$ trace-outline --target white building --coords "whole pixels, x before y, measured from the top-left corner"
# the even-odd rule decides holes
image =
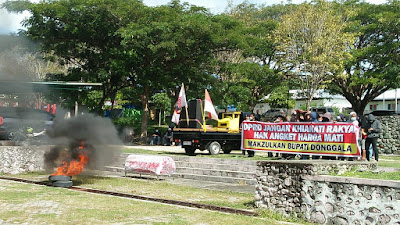
[[[327,107],[338,108],[342,113],[344,109],[353,107],[351,105],[344,96],[340,95],[334,95],[330,94],[326,91],[324,89],[321,89],[317,90],[313,97],[313,99],[311,102],[311,106],[314,107],[318,107],[322,106]],[[292,96],[296,101],[295,109],[296,108],[305,108],[306,104],[306,97],[302,96],[300,91],[298,90],[293,90],[293,96]]]
[[[400,107],[398,103],[398,100],[400,96],[400,89],[393,89],[385,92],[377,97],[369,103],[366,107],[364,113],[369,113],[376,110],[392,110],[396,112],[400,112]]]
[[[400,89],[392,89],[394,90],[389,90],[382,94],[377,97],[367,105],[364,112],[369,113],[375,110],[393,110],[400,113],[400,107],[397,101],[400,96]],[[347,100],[344,96],[340,95],[333,95],[322,89],[319,89],[315,94],[311,103],[311,106],[317,106],[315,107],[323,106],[327,107],[338,108],[342,112],[346,109],[351,110],[352,105]],[[296,102],[295,108],[304,108],[306,104],[306,98],[302,96],[300,90],[290,90],[290,95]],[[254,107],[254,112],[258,112],[261,114],[265,112],[271,108],[267,103],[259,103]],[[269,98],[269,94],[262,99],[264,100]]]

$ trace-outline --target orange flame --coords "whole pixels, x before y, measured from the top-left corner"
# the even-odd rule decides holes
[[[63,161],[61,166],[57,168],[57,171],[50,175],[54,176],[56,175],[73,176],[79,174],[83,171],[84,167],[87,163],[89,160],[89,158],[86,151],[83,146],[84,144],[82,141],[81,144],[78,148],[80,150],[79,153],[78,158],[77,160],[73,159],[69,162],[65,160]]]

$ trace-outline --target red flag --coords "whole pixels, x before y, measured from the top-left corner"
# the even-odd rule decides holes
[[[205,102],[204,111],[209,113],[209,118],[211,118],[215,120],[218,120],[218,116],[212,102],[209,94],[207,90],[205,90]]]

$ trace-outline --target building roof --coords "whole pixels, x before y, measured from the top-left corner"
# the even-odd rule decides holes
[[[26,81],[0,81],[0,94],[26,93],[39,92],[43,92],[51,90],[58,90],[62,89],[75,90],[88,90],[93,89],[97,87],[101,87],[103,85],[100,83],[95,83],[79,82],[71,81],[67,82],[61,81],[53,81],[49,82],[41,81],[30,82]]]
[[[313,99],[345,99],[345,97],[341,95],[335,94],[334,95],[329,93],[329,92],[323,89],[318,89],[314,95],[313,94]],[[306,99],[304,98],[306,97],[302,95],[302,90],[290,90],[290,94],[292,94],[292,98],[296,100]]]
[[[396,98],[399,99],[400,95],[400,89],[391,89],[393,90],[389,90],[383,93],[374,99],[374,101],[391,100],[395,100]],[[396,97],[396,93],[397,91],[397,95]]]
[[[315,94],[314,93],[313,99],[345,99],[345,97],[341,95],[337,94],[331,94],[327,91],[323,89],[318,89]],[[396,89],[389,90],[380,95],[374,99],[374,101],[391,100],[395,100],[396,96],[396,91],[397,89],[397,99],[399,99],[400,97],[400,88]],[[300,90],[290,90],[289,93],[290,93],[292,98],[296,100],[301,100],[306,98],[301,94],[303,92]],[[263,100],[267,100],[270,96],[270,94],[269,94],[263,98],[261,99]]]

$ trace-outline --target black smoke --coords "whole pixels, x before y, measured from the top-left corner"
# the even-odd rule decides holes
[[[82,144],[88,152],[89,157],[89,161],[86,167],[93,169],[103,169],[104,166],[112,163],[120,154],[120,147],[122,144],[118,136],[118,133],[110,119],[89,114],[79,116],[67,119],[56,119],[51,127],[46,130],[47,135],[51,138],[51,142],[57,146],[45,154],[45,165],[47,169],[52,169],[61,165],[61,160],[76,159],[75,150]]]

